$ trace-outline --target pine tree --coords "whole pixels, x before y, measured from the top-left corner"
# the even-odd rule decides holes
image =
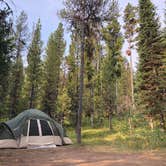
[[[101,39],[98,39],[98,41],[95,45],[94,59],[93,62],[94,67],[93,86],[93,106],[95,111],[93,113],[95,125],[99,125],[101,126],[103,125],[105,112],[102,110],[106,109],[104,108],[103,95],[103,87],[102,72],[103,56],[103,52],[106,51],[102,48]]]
[[[71,113],[71,106],[72,104],[70,96],[69,97],[67,82],[68,81],[67,76],[67,66],[66,61],[65,59],[67,58],[64,58],[61,66],[59,82],[58,93],[56,109],[56,117],[57,121],[63,125],[68,126],[66,125],[71,125],[73,122],[70,117]]]
[[[85,40],[88,36],[88,32],[92,32],[90,29],[93,27],[94,32],[97,31],[98,27],[101,27],[101,24],[108,19],[109,12],[108,11],[109,1],[107,0],[68,0],[64,1],[65,9],[61,10],[61,17],[66,21],[68,22],[71,29],[71,30],[75,30],[75,31],[79,36],[81,42],[81,46],[80,51],[81,49],[80,68],[80,77],[79,98],[79,104],[77,120],[77,142],[81,144],[81,134],[82,118],[83,102],[84,82],[84,70],[85,64],[84,60],[85,56],[85,50],[88,49],[85,44]],[[91,56],[90,54],[89,57]]]
[[[139,18],[140,22],[139,37],[138,49],[139,53],[139,67],[138,69],[140,73],[140,76],[139,89],[141,97],[141,101],[145,109],[145,114],[149,117],[150,121],[150,125],[153,130],[153,120],[159,113],[163,118],[164,116],[164,108],[163,107],[165,91],[165,85],[162,84],[163,80],[164,82],[165,77],[162,73],[164,72],[165,65],[163,62],[163,58],[160,47],[160,34],[159,27],[160,29],[159,20],[156,14],[155,8],[151,1],[149,0],[139,0]]]
[[[11,76],[10,87],[11,85],[10,92],[10,113],[11,117],[17,116],[16,115],[19,111],[20,113],[19,107],[21,100],[21,93],[23,81],[23,66],[22,57],[22,53],[24,50],[27,40],[27,29],[28,31],[27,22],[27,15],[22,11],[16,22],[16,31],[15,38],[16,48],[14,53],[15,55],[15,60],[14,60],[11,72],[12,73]]]
[[[74,127],[76,127],[77,114],[78,106],[78,84],[79,78],[78,74],[79,70],[79,55],[78,40],[76,34],[73,33],[71,36],[71,43],[70,47],[69,54],[66,59],[67,67],[68,65],[68,70],[67,87],[68,95],[70,98],[71,102],[70,109],[71,113],[70,116],[71,122]]]
[[[160,69],[160,90],[162,98],[161,96],[160,101],[161,103],[160,104],[162,112],[161,110],[160,115],[160,121],[161,127],[165,130],[166,130],[166,126],[165,122],[166,114],[165,107],[166,109],[166,46],[165,48],[166,44],[166,8],[165,11],[165,19],[164,21],[165,25],[162,31],[160,45],[162,57],[162,63],[163,63],[161,68]]]
[[[120,32],[120,25],[118,21],[119,12],[118,5],[117,1],[113,0],[112,3],[111,9],[110,9],[112,14],[110,16],[111,20],[108,24],[106,28],[103,29],[103,37],[106,43],[107,49],[108,50],[107,54],[108,54],[105,59],[103,67],[103,84],[104,92],[103,96],[106,107],[107,112],[108,110],[109,118],[109,128],[112,129],[112,118],[113,114],[116,110],[116,105],[117,99],[116,101],[117,91],[117,80],[121,73],[121,68],[120,64],[121,56],[122,40],[122,36]]]
[[[46,52],[47,54],[45,64],[45,82],[46,80],[44,87],[43,105],[43,111],[47,113],[52,117],[55,115],[56,115],[56,108],[58,93],[59,82],[60,76],[60,68],[65,49],[65,42],[63,36],[64,34],[63,25],[60,23],[56,31],[50,35],[50,37],[47,46]]]
[[[41,49],[42,45],[41,36],[41,27],[40,20],[38,20],[38,22],[36,25],[35,29],[33,33],[33,36],[32,41],[30,45],[27,57],[28,65],[26,71],[26,95],[28,98],[28,108],[33,108],[37,107],[39,102],[38,100],[40,91],[41,79],[41,54],[42,50]]]
[[[85,41],[85,74],[85,78],[84,80],[85,84],[85,88],[86,94],[85,92],[86,97],[86,101],[87,100],[89,101],[86,106],[87,106],[85,110],[86,110],[85,113],[90,117],[91,127],[94,127],[94,83],[93,81],[95,69],[94,59],[95,55],[95,45],[97,41],[94,34],[93,29],[94,28],[89,28],[87,35],[87,37]]]
[[[133,57],[132,52],[133,47],[134,49],[135,39],[137,37],[135,37],[137,30],[137,24],[138,20],[137,17],[137,7],[133,6],[129,3],[128,3],[125,9],[124,14],[124,18],[125,26],[124,24],[125,33],[125,37],[129,45],[127,52],[127,55],[130,56],[130,77],[131,93],[131,105],[132,107],[130,108],[134,109],[135,105],[134,100],[134,93],[133,74],[132,55]]]
[[[9,77],[9,73],[11,65],[12,56],[12,52],[14,47],[14,42],[12,34],[12,21],[11,17],[12,15],[12,11],[8,4],[3,0],[0,0],[0,112],[6,110],[7,108],[6,101],[6,97],[8,93]]]
[[[130,67],[127,59],[126,58],[122,58],[121,65],[121,75],[117,82],[118,82],[118,90],[117,88],[118,93],[117,100],[117,104],[118,108],[117,109],[118,113],[123,113],[129,110],[131,106],[131,92],[130,79],[129,74],[130,76]]]

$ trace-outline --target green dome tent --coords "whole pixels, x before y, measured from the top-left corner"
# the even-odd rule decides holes
[[[14,118],[6,122],[1,123],[0,126],[0,148],[24,148],[34,146],[60,145],[71,144],[71,140],[67,137],[62,126],[55,121],[46,114],[44,112],[34,109],[30,109],[21,113]]]

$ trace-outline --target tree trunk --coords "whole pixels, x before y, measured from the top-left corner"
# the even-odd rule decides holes
[[[93,129],[94,125],[94,112],[95,111],[91,110],[91,118],[90,116],[91,122],[91,126]]]
[[[11,113],[10,111],[11,118],[15,117],[16,116],[16,112],[17,98],[17,82],[15,79],[14,84],[15,84],[13,90],[12,88],[11,99]]]
[[[152,131],[153,131],[154,128],[153,119],[151,115],[149,118],[149,125]]]
[[[18,70],[18,66],[16,66],[17,69],[14,74],[16,74],[14,82],[14,87],[11,88],[13,88],[12,91],[11,98],[12,96],[11,101],[11,118],[15,117],[16,115],[16,110],[17,112],[16,108],[18,104],[17,102],[19,84],[20,79],[20,75]],[[19,43],[17,49],[16,58],[16,62],[15,62],[17,65],[17,62],[20,56],[20,44],[22,43]],[[20,37],[19,40],[20,42]]]
[[[131,98],[132,106],[132,110],[134,110],[135,106],[134,95],[134,91],[133,78],[133,70],[132,59],[132,55],[130,55],[130,71],[131,75],[130,73],[131,85]]]
[[[34,85],[32,85],[30,95],[29,105],[29,109],[34,107],[34,102],[33,104],[34,100]]]
[[[92,101],[90,107],[90,115],[91,117],[90,116],[91,122],[91,126],[93,129],[94,125],[94,94],[93,85],[91,82],[90,91],[90,100]]]
[[[112,111],[110,109],[109,114],[109,129],[112,130],[113,129],[112,122]]]
[[[130,134],[132,134],[132,111],[133,111],[131,106],[130,105],[129,112],[128,122]]]
[[[131,114],[128,119],[129,127],[130,135],[132,132],[132,123]]]
[[[77,70],[76,85],[77,83],[76,88],[76,92],[77,100],[77,104],[75,118],[75,126],[74,124],[75,128],[75,132],[77,136],[77,131],[78,117],[79,102],[79,73],[80,75],[79,70]],[[79,45],[77,45],[77,58],[76,56],[77,60],[77,67],[79,67]],[[78,40],[77,41],[78,43]]]
[[[163,131],[166,131],[165,120],[163,112],[161,110],[160,115],[160,119],[161,117],[160,122],[161,127],[165,130]]]
[[[16,116],[16,110],[15,112],[16,109],[15,108],[16,98],[13,96],[11,100],[12,100],[11,109],[11,113],[10,114],[11,118],[12,118]]]
[[[117,114],[118,112],[118,87],[117,80],[116,78],[115,85],[115,110]]]
[[[82,99],[83,95],[84,79],[84,27],[82,24],[82,34],[81,49],[81,58],[80,73],[80,82],[79,97],[79,104],[77,122],[77,143],[80,144],[81,144],[81,135],[82,119]]]

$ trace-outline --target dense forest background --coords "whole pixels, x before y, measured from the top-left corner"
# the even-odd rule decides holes
[[[16,21],[12,20],[13,12],[11,8],[5,0],[0,0],[0,120],[3,121],[14,117],[21,112],[27,109],[34,108],[39,109],[45,112],[64,126],[74,128],[77,134],[77,142],[81,144],[81,130],[82,126],[88,126],[94,128],[102,127],[106,124],[109,129],[113,132],[115,126],[114,119],[123,124],[124,119],[127,122],[125,124],[130,134],[139,127],[143,128],[146,127],[152,130],[158,130],[164,133],[166,129],[165,119],[166,111],[166,29],[165,25],[161,28],[159,18],[156,13],[156,9],[150,0],[139,0],[139,6],[134,6],[128,3],[123,14],[124,25],[119,20],[120,15],[119,12],[118,0],[64,0],[64,9],[58,12],[59,17],[61,17],[67,28],[71,33],[71,41],[69,51],[65,57],[66,45],[64,38],[64,27],[61,22],[57,29],[50,34],[46,48],[43,47],[43,43],[41,39],[41,32],[42,24],[39,19],[30,32],[27,22],[28,17],[24,11],[21,12]],[[133,71],[132,60],[135,48],[138,52],[139,58],[136,71]],[[121,51],[125,41],[129,44],[124,57]],[[166,22],[166,11],[165,13],[165,24]],[[129,56],[130,61],[125,57]]]

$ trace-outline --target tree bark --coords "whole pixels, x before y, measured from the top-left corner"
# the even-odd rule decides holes
[[[111,109],[109,112],[109,129],[112,130],[113,129],[112,122],[112,114],[113,116]]]
[[[90,109],[90,114],[91,126],[93,129],[94,125],[94,95],[93,84],[91,84],[90,89],[90,98],[91,102]]]
[[[132,106],[132,110],[136,109],[135,108],[134,94],[134,90],[133,79],[133,70],[132,59],[132,55],[130,55],[130,72],[131,86],[131,100],[132,104],[131,102]]]
[[[30,95],[29,105],[29,109],[33,108],[34,106],[34,102],[33,104],[34,100],[34,85],[32,85]]]
[[[15,78],[14,82],[14,86],[12,90],[11,97],[12,97],[11,100],[11,118],[15,117],[16,115],[16,110],[17,112],[16,108],[18,104],[17,102],[18,98],[18,89],[20,78],[20,74],[17,72],[19,72],[18,70],[18,66],[16,66],[17,69],[14,74],[16,74],[16,78],[15,76],[14,80]],[[21,50],[20,49],[20,44],[22,43],[19,43],[17,47],[16,60],[15,64],[16,63],[17,65],[18,58],[19,60]],[[20,37],[19,40],[20,42]]]
[[[131,116],[130,114],[128,120],[129,125],[130,135],[132,132],[132,121]]]
[[[154,128],[153,119],[151,115],[149,118],[149,125],[152,131],[153,131]]]
[[[166,129],[165,120],[163,112],[160,112],[160,116],[161,120],[160,118],[160,124],[164,131],[166,131]]]
[[[81,58],[80,73],[80,82],[79,97],[79,104],[77,122],[77,143],[80,144],[81,144],[81,135],[82,119],[82,101],[83,95],[84,79],[84,27],[82,24],[82,32],[81,47]]]

